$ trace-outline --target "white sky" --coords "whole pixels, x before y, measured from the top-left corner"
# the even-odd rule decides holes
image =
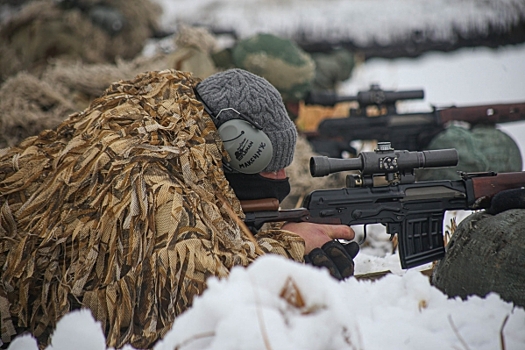
[[[364,251],[356,259],[357,274],[391,269],[394,273],[376,282],[358,281],[354,279],[339,283],[320,270],[275,257],[263,257],[247,269],[236,268],[226,281],[210,280],[208,290],[195,301],[194,307],[177,319],[173,329],[155,349],[206,349],[491,349],[501,349],[501,333],[507,350],[525,349],[525,311],[503,301],[496,295],[462,301],[458,299],[449,299],[429,284],[428,279],[415,270],[401,271],[397,256],[378,257]],[[313,28],[319,33],[336,37],[344,35],[365,41],[373,37],[385,40],[415,28],[429,28],[439,35],[447,37],[452,25],[462,28],[512,24],[525,14],[525,0],[494,0],[488,1],[466,0],[293,0],[214,0],[157,0],[167,7],[163,23],[172,27],[177,20],[208,22],[236,28],[243,36],[262,30],[278,33],[293,31],[298,25]],[[340,90],[351,95],[375,82],[386,90],[420,88],[425,90],[425,100],[404,107],[408,109],[422,110],[432,104],[441,106],[525,101],[525,44],[497,49],[466,49],[451,53],[430,53],[416,59],[370,60],[355,70],[352,77]],[[63,319],[53,337],[53,350],[78,349],[106,349],[101,331],[88,312],[73,312]],[[296,286],[295,292],[302,296],[306,305],[300,308],[280,297],[289,278]],[[503,127],[516,140],[525,154],[525,122]],[[12,343],[9,349],[37,349],[35,340],[28,335]]]

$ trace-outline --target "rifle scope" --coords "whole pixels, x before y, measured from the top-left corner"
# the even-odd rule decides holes
[[[310,105],[333,106],[338,103],[343,102],[357,101],[360,106],[363,107],[374,105],[380,106],[383,105],[394,105],[397,101],[419,99],[424,99],[424,90],[389,91],[383,90],[376,84],[372,84],[369,91],[359,91],[356,96],[339,96],[335,93],[323,91],[311,91],[305,99],[305,104]]]
[[[379,89],[379,87],[372,86],[369,91],[362,91],[358,92],[357,96],[357,100],[360,106],[379,105],[377,106],[394,104],[398,101],[405,100],[420,99],[424,99],[424,90],[391,91],[387,91]]]
[[[385,174],[402,172],[403,173],[411,173],[417,168],[430,168],[456,166],[459,159],[458,153],[456,149],[446,149],[422,151],[417,151],[395,150],[390,147],[390,142],[380,142],[378,148],[372,152],[361,152],[358,157],[349,159],[331,158],[324,156],[315,156],[310,158],[310,172],[313,177],[319,177],[326,176],[333,173],[344,171],[358,170],[363,175]]]

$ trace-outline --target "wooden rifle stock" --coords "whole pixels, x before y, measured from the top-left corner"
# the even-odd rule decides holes
[[[473,196],[475,200],[474,209],[482,209],[490,207],[490,202],[493,196],[502,191],[521,187],[525,187],[525,172],[510,172],[506,173],[472,173],[468,174],[469,178],[472,183]]]
[[[241,205],[242,209],[245,214],[244,222],[251,228],[260,229],[264,223],[271,222],[279,222],[292,221],[296,222],[301,221],[308,221],[309,217],[309,211],[304,208],[288,210],[279,210],[279,201],[275,198],[263,198],[265,199],[249,200],[242,200]]]
[[[350,112],[350,117],[326,118],[319,123],[316,131],[303,133],[312,146],[315,152],[335,158],[341,158],[344,151],[353,154],[357,151],[350,146],[351,141],[364,140],[390,141],[393,147],[398,150],[408,150],[412,151],[425,149],[428,144],[435,136],[446,128],[447,123],[454,121],[460,121],[475,125],[492,125],[511,122],[525,121],[525,102],[513,103],[458,107],[457,106],[436,108],[431,112],[399,114],[391,111],[371,118],[367,113],[354,115]]]
[[[241,206],[244,212],[271,211],[275,211],[279,209],[279,203],[278,199],[274,198],[263,198],[265,199],[249,200],[241,200]]]
[[[492,125],[498,123],[502,123],[525,120],[525,102],[520,103],[495,104],[491,105],[470,106],[460,107],[451,107],[442,109],[438,109],[439,116],[442,123],[446,123],[452,121],[464,121],[473,124],[488,124]]]

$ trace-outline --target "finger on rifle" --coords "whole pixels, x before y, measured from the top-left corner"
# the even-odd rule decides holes
[[[338,280],[342,280],[343,278],[339,272],[336,265],[334,263],[321,248],[314,248],[307,256],[308,258],[305,257],[305,263],[307,260],[314,266],[328,269],[331,275]]]
[[[325,225],[327,228],[327,234],[330,238],[334,239],[338,239],[351,240],[355,237],[355,233],[353,229],[350,227],[346,225]]]

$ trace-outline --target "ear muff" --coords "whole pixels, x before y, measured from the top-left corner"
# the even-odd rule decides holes
[[[252,174],[259,173],[267,167],[273,156],[273,148],[270,139],[263,131],[258,129],[246,120],[238,119],[232,119],[221,125],[218,130],[226,150],[230,156],[230,161],[228,164],[231,168],[241,173],[248,174]]]

